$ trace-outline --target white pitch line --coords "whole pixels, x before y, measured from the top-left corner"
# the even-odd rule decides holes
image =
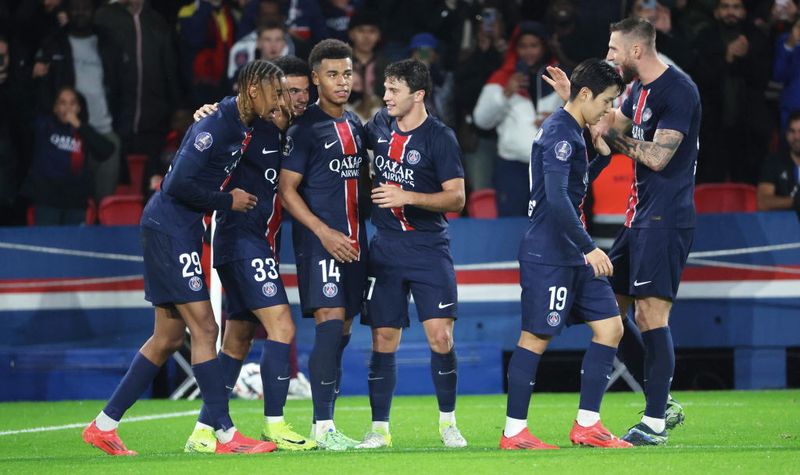
[[[87,422],[86,422],[55,426],[49,426],[7,431],[1,431],[0,436],[13,435],[25,433],[31,433],[53,431],[64,430],[78,428],[83,428],[89,423]],[[188,411],[132,417],[124,419],[125,422],[134,422],[173,418],[190,416],[199,414],[199,410]]]

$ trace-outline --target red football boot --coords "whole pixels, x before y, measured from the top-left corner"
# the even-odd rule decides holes
[[[137,455],[137,452],[127,449],[119,437],[116,429],[108,431],[101,431],[96,425],[95,420],[83,430],[82,437],[84,442],[97,448],[105,452],[110,455],[117,456],[128,456]]]
[[[589,427],[584,427],[580,425],[575,421],[569,436],[572,443],[576,445],[580,445],[604,448],[629,448],[634,446],[632,444],[613,435],[602,425],[600,421]]]
[[[217,441],[216,452],[218,454],[232,454],[245,453],[249,454],[258,453],[266,453],[274,451],[277,449],[276,443],[261,441],[246,437],[237,430],[234,434],[232,440],[225,444]]]
[[[500,443],[500,449],[507,450],[536,450],[559,449],[558,446],[547,444],[536,437],[529,432],[528,428],[526,428],[513,437],[506,437],[503,433]]]

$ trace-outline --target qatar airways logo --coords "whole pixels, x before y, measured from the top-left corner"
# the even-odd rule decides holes
[[[355,178],[359,178],[361,163],[362,165],[362,157],[360,156],[347,155],[340,159],[332,159],[329,163],[329,169],[333,172],[339,174],[341,178],[346,179]]]
[[[81,141],[73,136],[55,134],[55,133],[50,136],[50,141],[54,146],[60,150],[75,153],[80,152],[81,148]]]
[[[278,186],[278,177],[279,175],[277,170],[272,168],[267,168],[264,172],[264,179],[268,182],[273,186],[273,190],[276,190]]]
[[[384,180],[414,187],[414,170],[408,167],[406,167],[394,160],[385,158],[381,155],[376,155],[374,158],[374,165]]]

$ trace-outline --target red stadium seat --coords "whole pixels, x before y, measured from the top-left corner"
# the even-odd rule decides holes
[[[138,225],[140,220],[143,208],[143,197],[140,195],[115,195],[104,198],[101,202],[99,208],[99,221],[101,225]]]
[[[472,192],[469,197],[467,205],[469,216],[474,218],[489,219],[497,218],[498,214],[497,211],[495,189],[480,189]]]
[[[702,184],[696,186],[694,195],[696,210],[699,213],[753,212],[757,211],[757,206],[756,187],[750,184],[734,183],[722,183],[718,184]]]

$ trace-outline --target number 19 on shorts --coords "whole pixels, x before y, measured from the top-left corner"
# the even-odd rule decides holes
[[[548,290],[550,294],[549,310],[555,310],[560,311],[564,309],[566,304],[567,292],[567,287],[561,287],[551,286]]]

